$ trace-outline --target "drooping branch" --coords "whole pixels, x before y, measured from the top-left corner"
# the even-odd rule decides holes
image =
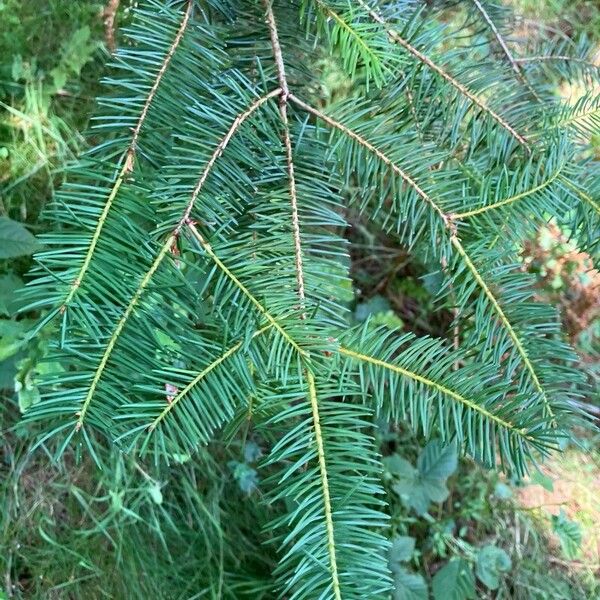
[[[346,135],[372,152],[402,178],[409,185],[416,191],[419,196],[431,206],[440,217],[449,234],[451,243],[471,273],[478,286],[488,299],[503,325],[506,329],[532,380],[534,387],[541,395],[549,415],[554,419],[554,414],[532,362],[529,358],[522,341],[512,326],[500,303],[484,280],[457,236],[457,219],[451,215],[444,213],[437,203],[408,175],[399,167],[383,152],[361,136],[346,126],[299,99],[294,94],[290,93],[289,99],[305,110]]]
[[[407,41],[395,30],[386,21],[378,12],[369,7],[364,0],[357,0],[372,19],[384,27],[390,39],[405,49],[418,60],[444,79],[483,112],[487,114],[503,128],[529,152],[531,150],[525,137],[517,132],[505,119],[490,108],[485,101],[477,96],[443,69],[435,63],[428,57],[418,50]]]
[[[358,352],[340,345],[338,349],[339,353],[356,361],[369,364],[380,367],[417,382],[441,393],[469,409],[474,411],[505,429],[520,436],[525,440],[530,441],[535,441],[525,429],[519,428],[512,423],[503,419],[492,413],[474,401],[435,381],[417,373],[394,364],[363,353]]]
[[[304,305],[305,295],[304,274],[298,208],[298,201],[295,177],[292,148],[287,111],[289,92],[283,57],[279,40],[275,18],[269,0],[264,0],[273,53],[277,69],[278,79],[281,90],[279,109],[283,126],[283,140],[286,153],[292,220],[292,227],[294,246],[297,289],[301,305]]]
[[[204,168],[181,218],[160,249],[150,268],[143,277],[117,325],[110,337],[93,377],[79,412],[75,428],[79,430],[82,426],[87,412],[97,387],[118,339],[129,318],[134,311],[146,289],[164,259],[168,255],[171,248],[185,224],[189,222],[189,217],[202,188],[218,159],[239,127],[259,108],[270,99],[279,95],[282,91],[278,88],[252,102],[247,109],[236,117],[228,130],[216,147]]]
[[[133,130],[129,144],[121,160],[121,168],[111,188],[105,205],[101,213],[82,265],[58,311],[62,313],[72,300],[88,270],[90,265],[108,215],[121,186],[133,169],[138,140],[150,109],[164,76],[167,71],[175,53],[182,40],[190,20],[192,8],[192,0],[188,0],[186,9],[180,26],[173,41],[166,54],[157,73]]]

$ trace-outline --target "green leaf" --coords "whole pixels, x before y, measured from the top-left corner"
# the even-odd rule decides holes
[[[392,540],[392,545],[390,549],[390,565],[392,569],[400,562],[405,562],[410,560],[413,554],[415,547],[415,538],[407,536],[395,536]]]
[[[476,570],[476,574],[479,580],[487,587],[492,590],[496,590],[500,584],[500,579],[502,575],[511,569],[512,565],[511,559],[506,552],[502,549],[492,545],[487,545],[479,550],[477,555]]]
[[[416,470],[408,461],[397,454],[393,454],[383,459],[385,469],[391,474],[403,478],[412,478],[416,476]]]
[[[158,505],[161,505],[163,501],[163,496],[159,482],[152,482],[148,487],[148,491],[154,503]]]
[[[445,480],[454,473],[458,465],[458,457],[456,448],[453,444],[443,445],[439,440],[433,440],[428,443],[420,454],[417,460],[417,467],[422,478],[426,480]]]
[[[437,439],[428,443],[419,455],[416,468],[400,457],[387,459],[386,467],[397,480],[392,487],[405,504],[416,511],[421,516],[428,511],[431,502],[443,502],[448,496],[448,490],[446,486],[446,480],[456,470],[458,462],[457,452],[454,445],[443,446]]]
[[[423,577],[419,574],[412,573],[403,567],[398,567],[393,571],[394,579],[394,583],[393,600],[428,600],[429,595],[427,585]]]
[[[384,296],[376,295],[364,302],[356,304],[355,319],[360,322],[365,322],[368,318],[381,313],[385,313],[391,309],[389,301]]]
[[[552,528],[554,533],[558,536],[564,557],[569,560],[574,560],[579,556],[581,549],[582,534],[580,524],[569,519],[562,508],[558,515],[552,515]]]
[[[28,321],[17,321],[2,319],[0,322],[0,362],[3,361],[17,353],[22,347],[25,340],[25,336],[28,328]]]
[[[99,48],[99,42],[90,39],[91,33],[89,26],[86,25],[76,30],[72,33],[71,37],[64,41],[61,48],[61,55],[59,64],[50,71],[54,85],[54,91],[58,91],[64,87],[71,76],[78,76],[85,64],[92,60],[94,52]]]
[[[18,276],[9,272],[8,274],[0,275],[0,315],[7,316],[14,316],[20,305],[19,299],[17,296],[18,291],[24,286],[23,280]]]
[[[475,598],[475,583],[471,566],[466,560],[458,558],[453,558],[434,575],[432,582],[432,588],[434,600],[466,600]]]
[[[0,217],[0,259],[12,258],[20,256],[29,255],[36,251],[38,247],[38,243],[36,239],[21,223],[12,220],[6,217]]]
[[[24,383],[19,378],[15,378],[14,387],[16,393],[17,393],[19,408],[21,413],[25,413],[30,407],[40,402],[40,393],[38,387],[33,383],[29,377],[27,377]]]

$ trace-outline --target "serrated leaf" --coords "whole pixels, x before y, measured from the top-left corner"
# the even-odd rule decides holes
[[[454,445],[443,446],[437,439],[428,443],[417,458],[417,468],[413,467],[408,461],[396,455],[384,459],[386,467],[393,475],[396,480],[392,488],[407,506],[414,509],[420,516],[428,511],[431,502],[443,502],[448,496],[448,490],[446,486],[446,480],[457,468],[457,453]]]
[[[0,217],[0,259],[4,259],[11,258],[33,254],[38,249],[38,244],[37,240],[21,223],[12,220],[6,217]]]
[[[393,570],[397,566],[397,563],[409,561],[414,553],[416,539],[409,536],[393,536],[389,555],[390,559],[390,566]]]
[[[512,565],[511,559],[506,552],[502,549],[492,545],[487,545],[479,550],[477,555],[476,570],[477,578],[487,587],[492,590],[496,590],[499,586],[502,575],[511,569]]]
[[[423,577],[419,574],[412,573],[403,567],[398,567],[394,572],[394,587],[393,596],[394,600],[428,600],[429,595],[427,585]]]
[[[417,468],[422,478],[429,480],[445,480],[454,473],[458,465],[458,457],[456,447],[452,444],[444,445],[438,440],[431,440],[425,447],[420,454],[417,460]]]
[[[432,588],[434,600],[466,600],[475,598],[475,583],[471,565],[466,560],[458,558],[453,558],[434,575],[432,582]]]
[[[580,553],[581,549],[582,534],[580,524],[569,519],[562,508],[558,515],[552,515],[552,527],[553,531],[558,537],[564,557],[569,560],[573,560],[577,558]]]
[[[413,478],[416,474],[416,469],[408,461],[397,454],[393,454],[384,458],[383,461],[385,469],[390,473],[397,476],[405,478]]]

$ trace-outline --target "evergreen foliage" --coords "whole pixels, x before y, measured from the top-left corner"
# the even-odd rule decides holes
[[[540,302],[520,255],[522,244],[550,219],[568,229],[581,247],[596,253],[600,230],[597,166],[584,148],[591,129],[598,124],[598,73],[585,44],[528,50],[529,60],[518,59],[503,36],[510,14],[481,0],[468,1],[459,27],[443,18],[455,2],[338,0],[266,1],[228,0],[146,0],[140,3],[107,83],[111,95],[101,100],[95,133],[103,139],[68,170],[68,178],[46,215],[60,226],[43,238],[25,308],[45,311],[36,331],[52,330],[40,398],[25,414],[25,420],[44,423],[39,443],[60,456],[70,444],[100,461],[98,447],[107,442],[159,464],[174,464],[207,444],[213,453],[254,427],[269,448],[259,468],[264,494],[251,496],[244,504],[222,503],[220,521],[227,524],[220,568],[206,568],[198,585],[233,597],[273,595],[296,599],[386,597],[393,583],[386,559],[392,534],[381,480],[383,465],[374,434],[377,421],[406,422],[423,435],[456,444],[477,461],[521,476],[568,435],[584,385],[554,309]],[[349,311],[348,209],[352,206],[432,266],[441,281],[438,303],[454,312],[456,339],[431,339],[368,323],[355,327]],[[278,566],[236,562],[239,514],[244,509],[256,518],[257,541],[272,544],[279,558]],[[317,59],[330,54],[354,83],[350,93],[323,106],[318,99]],[[569,107],[555,97],[550,83],[565,74],[590,91]]]

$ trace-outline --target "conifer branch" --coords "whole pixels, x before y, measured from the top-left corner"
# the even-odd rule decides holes
[[[535,389],[541,396],[548,415],[551,419],[553,428],[557,426],[555,415],[545,391],[542,386],[536,371],[520,338],[513,327],[497,299],[481,275],[456,235],[451,237],[451,243],[458,253],[491,304],[510,337],[514,346],[521,358],[525,367],[529,374]]]
[[[421,197],[424,201],[428,203],[439,216],[445,224],[450,225],[452,220],[449,215],[445,214],[436,202],[427,194],[423,190],[415,181],[396,164],[382,151],[366,139],[340,122],[327,115],[318,109],[304,102],[292,93],[288,97],[301,108],[317,117],[332,127],[339,130],[347,136],[366,148],[376,156],[391,169]]]
[[[487,114],[503,128],[525,148],[528,153],[532,152],[525,137],[520,134],[502,117],[494,111],[480,98],[473,93],[465,86],[459,82],[439,66],[401,37],[399,33],[391,27],[379,13],[368,6],[364,0],[356,0],[371,17],[375,21],[383,26],[391,40],[401,46],[430,69],[439,75],[468,99],[482,111]]]
[[[591,90],[572,107],[541,105],[529,116],[533,96],[511,76],[512,70],[542,91],[547,69],[515,58],[487,0],[473,0],[472,13],[486,27],[485,62],[477,48],[482,36],[466,20],[455,23],[461,35],[458,64],[435,13],[419,11],[389,19],[376,0],[303,0],[311,31],[340,61],[345,74],[340,112],[303,99],[301,88],[338,96],[339,88],[305,40],[303,9],[294,10],[283,0],[265,0],[228,21],[226,3],[209,2],[220,16],[196,14],[196,0],[143,0],[134,19],[115,94],[104,103],[114,112],[102,118],[105,136],[94,151],[107,169],[98,177],[84,159],[75,171],[76,180],[51,208],[51,217],[64,226],[44,235],[27,311],[45,311],[38,332],[61,311],[64,319],[43,360],[62,367],[40,375],[40,398],[25,414],[27,422],[43,422],[38,443],[61,455],[76,436],[95,455],[91,428],[144,454],[151,445],[158,466],[221,438],[214,432],[225,426],[225,441],[245,444],[251,421],[258,447],[270,449],[257,493],[248,501],[268,503],[250,514],[262,520],[243,543],[249,548],[262,534],[276,542],[272,550],[242,565],[242,576],[267,591],[299,600],[383,597],[395,593],[387,559],[389,523],[376,445],[369,435],[374,414],[390,421],[401,420],[444,444],[454,439],[477,460],[525,474],[528,461],[554,448],[580,384],[572,351],[562,339],[554,310],[532,301],[531,280],[512,264],[514,246],[507,240],[506,253],[488,246],[494,237],[525,235],[550,213],[592,248],[600,207],[581,142],[596,122],[596,101]],[[444,280],[439,299],[454,316],[454,340],[423,338],[388,326],[351,327],[341,310],[347,301],[348,268],[358,256],[345,252],[345,209],[358,196],[362,214],[392,233],[394,241],[438,260]],[[239,590],[239,557],[223,545],[219,556],[210,557],[200,579],[217,591]],[[223,521],[234,539],[245,523],[232,511]],[[216,480],[230,455],[219,452],[207,477]],[[513,92],[503,97],[493,69],[506,76]],[[243,45],[255,42],[255,62],[240,47],[239,31],[245,31]],[[518,145],[534,150],[536,161],[527,160]],[[279,558],[270,582],[262,575]],[[589,75],[584,83],[593,83],[595,72],[571,65]],[[265,92],[256,91],[255,81],[269,82]],[[369,81],[387,90],[370,94]],[[555,132],[562,118],[570,126]]]
[[[211,246],[200,233],[192,222],[188,220],[187,227],[193,237],[205,252],[219,268],[250,301],[262,315],[303,358],[308,358],[308,352],[299,346],[299,345],[283,327],[267,310],[263,305],[250,291],[220,259],[214,252]]]
[[[502,50],[510,64],[513,70],[520,79],[523,80],[523,75],[521,69],[515,60],[509,48],[489,14],[479,0],[472,0],[478,10],[492,32]]]
[[[206,376],[233,355],[241,349],[244,344],[244,340],[240,340],[230,348],[214,360],[206,367],[203,369],[179,392],[173,398],[148,427],[148,431],[152,432],[177,405],[180,401],[188,395],[192,389],[198,385]],[[270,322],[269,324],[254,332],[251,337],[253,339],[266,332],[273,326]]]
[[[283,128],[283,139],[286,155],[292,217],[292,226],[296,271],[297,289],[301,305],[304,305],[305,297],[303,264],[299,218],[298,213],[298,202],[294,168],[292,147],[289,128],[289,122],[287,112],[287,107],[289,92],[284,63],[274,14],[269,0],[264,0],[267,17],[267,22],[270,34],[274,58],[276,64],[279,83],[281,91],[279,107]]]
[[[511,204],[523,198],[527,197],[544,189],[559,177],[563,169],[562,165],[552,176],[539,185],[515,195],[506,198],[485,206],[461,213],[456,213],[452,215],[452,218],[456,220],[460,220],[479,215],[488,211],[497,209],[506,205]]]
[[[302,309],[305,301],[304,279],[297,196],[292,149],[287,112],[287,104],[290,93],[288,87],[283,59],[274,14],[269,0],[264,0],[267,11],[267,18],[278,75],[279,83],[282,90],[280,98],[280,113],[284,130],[283,135],[288,173],[292,214],[292,224],[297,285],[297,291]],[[308,383],[308,393],[311,409],[321,482],[329,559],[333,591],[335,600],[341,600],[340,586],[337,563],[335,537],[326,458],[320,420],[320,412],[314,375],[310,369],[306,368],[304,372]],[[301,318],[305,320],[306,314],[302,313]]]
[[[427,194],[418,185],[411,177],[407,175],[384,153],[368,141],[346,126],[326,115],[321,111],[309,105],[290,93],[289,99],[302,108],[343,133],[368,149],[393,170],[400,175],[403,180],[412,187],[422,199],[429,203],[441,218],[450,235],[451,243],[467,266],[478,285],[489,300],[503,325],[506,329],[531,378],[535,388],[541,395],[550,417],[554,420],[554,414],[546,394],[542,387],[534,367],[528,356],[523,344],[491,290],[476,268],[456,235],[456,217],[444,213],[437,203]]]
[[[510,64],[512,69],[515,73],[518,80],[524,84],[538,102],[543,101],[528,80],[520,65],[516,62],[514,57],[508,46],[488,12],[479,0],[473,0],[474,3],[493,34]]]
[[[355,351],[340,345],[337,352],[357,361],[366,363],[381,367],[418,382],[447,396],[458,402],[464,406],[476,412],[505,429],[517,434],[524,439],[530,441],[534,440],[528,433],[526,429],[517,428],[514,424],[499,417],[478,404],[474,401],[467,398],[445,386],[435,381],[392,363],[364,354]]]
[[[570,189],[576,193],[580,198],[584,200],[600,215],[600,204],[596,201],[586,192],[577,185],[571,182],[566,178],[561,176],[560,181]]]
[[[154,275],[176,239],[176,236],[171,235],[161,249],[157,257],[151,267],[143,277],[136,291],[118,322],[116,327],[111,335],[98,365],[96,369],[80,410],[77,415],[78,417],[74,430],[79,431],[83,425],[86,415],[95,392],[110,357],[125,325],[139,302],[146,288],[151,281]]]
[[[343,29],[351,35],[362,49],[365,55],[369,56],[370,64],[379,64],[379,59],[377,55],[373,50],[370,45],[366,43],[363,39],[352,26],[322,0],[314,0],[319,7],[327,16],[327,17],[332,19]]]
[[[335,600],[341,600],[341,594],[337,563],[332,506],[329,487],[327,468],[323,439],[323,435],[321,429],[319,407],[315,380],[312,372],[307,369],[306,374],[308,385],[311,408],[319,466],[320,470],[326,529],[328,542],[328,550],[332,582],[333,593]]]
[[[600,115],[600,106],[597,107],[574,115],[564,120],[559,122],[558,127],[565,127],[571,124],[595,115]]]
[[[183,37],[189,23],[193,4],[192,0],[187,0],[187,7],[180,26],[172,43],[164,58],[144,103],[140,115],[132,132],[131,140],[123,156],[120,170],[109,193],[107,200],[100,216],[82,265],[66,296],[59,310],[60,314],[64,311],[73,298],[88,270],[107,218],[116,197],[123,182],[133,170],[137,147],[137,143],[143,126],[162,80]]]
[[[75,427],[77,432],[81,428],[97,387],[118,339],[126,323],[139,302],[143,294],[166,255],[167,256],[183,227],[189,221],[189,217],[200,192],[216,162],[221,155],[235,133],[246,119],[250,116],[261,106],[270,99],[280,94],[281,89],[276,89],[259,98],[235,118],[231,126],[217,145],[206,165],[195,187],[182,216],[173,231],[163,244],[151,266],[142,279],[112,334],[96,369],[89,388],[84,399]]]

